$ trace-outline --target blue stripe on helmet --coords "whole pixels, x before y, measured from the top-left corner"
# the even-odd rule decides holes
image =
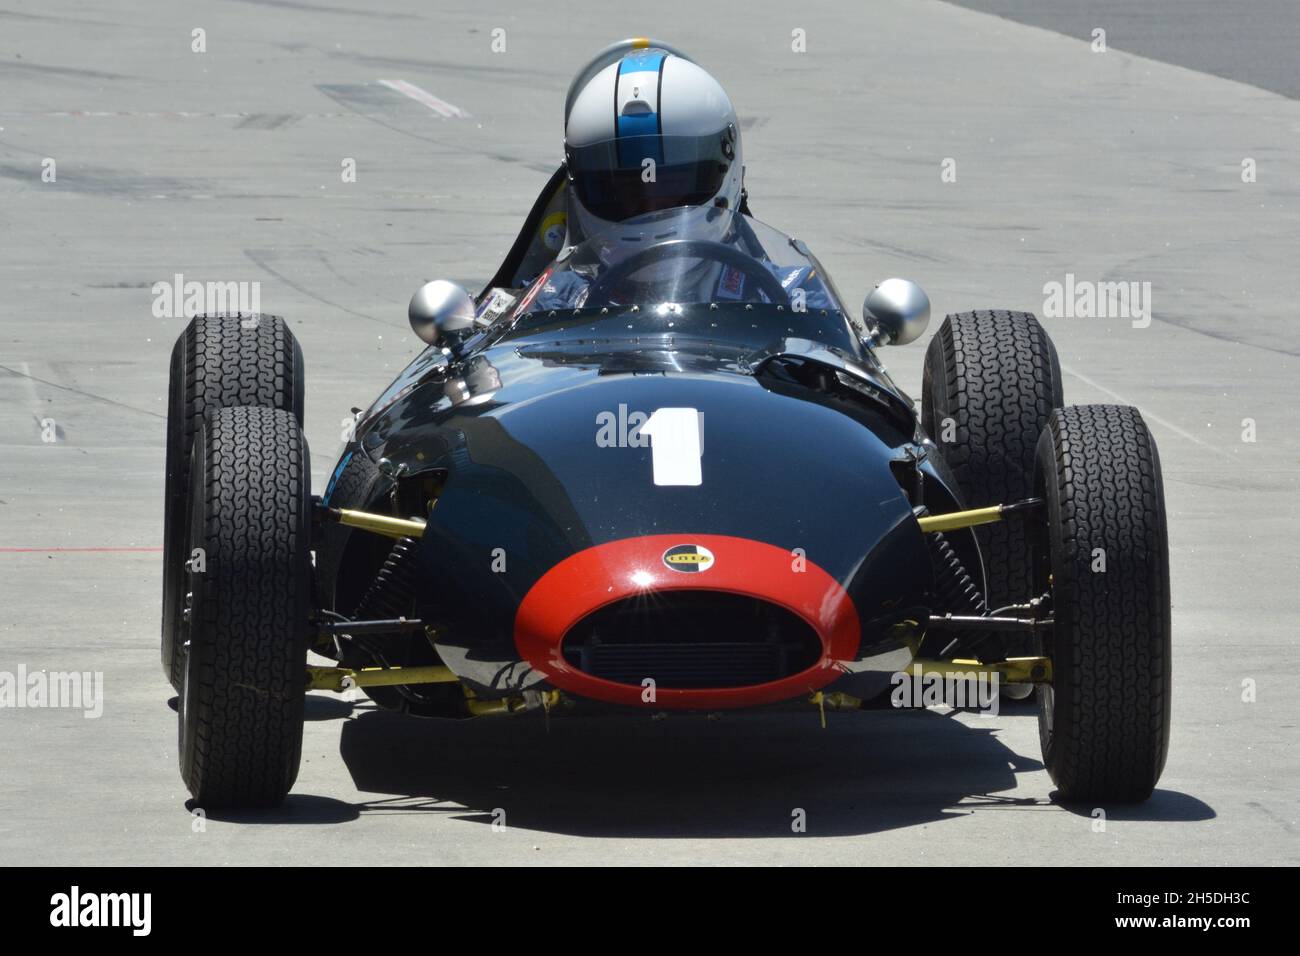
[[[657,72],[666,56],[665,51],[648,49],[631,52],[623,57],[619,69],[619,75],[635,72]]]
[[[661,137],[658,132],[658,119],[654,113],[645,113],[618,117],[618,149],[620,166],[627,168],[640,167],[645,159],[652,159],[657,165],[663,162]]]
[[[645,159],[650,158],[657,164],[663,163],[663,153],[658,114],[647,113],[616,116],[616,138],[618,142],[618,155],[620,167],[639,168]],[[640,50],[628,54],[620,61],[618,76],[640,72],[659,72],[666,57],[665,52],[660,50]]]

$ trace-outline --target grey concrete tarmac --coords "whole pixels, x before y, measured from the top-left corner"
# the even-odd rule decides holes
[[[1188,56],[1091,51],[1087,39],[939,2],[714,5],[665,0],[633,16],[612,5],[235,0],[207,3],[0,0],[0,670],[102,671],[103,716],[62,709],[0,709],[0,861],[48,864],[401,863],[1270,864],[1297,862],[1297,486],[1300,434],[1296,405],[1300,103]],[[1176,686],[1169,765],[1150,803],[1093,814],[1053,804],[1032,715],[832,714],[823,732],[815,714],[446,724],[403,719],[313,693],[300,779],[281,812],[193,822],[176,769],[175,718],[157,656],[166,360],[183,320],[154,317],[152,284],[172,278],[260,282],[262,309],[289,317],[308,359],[307,430],[318,487],[332,464],[349,406],[367,404],[420,347],[405,323],[406,299],[424,278],[447,277],[476,287],[493,272],[560,151],[562,96],[577,65],[610,40],[643,33],[680,45],[717,74],[740,109],[754,214],[809,241],[854,303],[880,278],[905,274],[927,288],[937,313],[992,306],[1044,311],[1044,284],[1076,280],[1150,283],[1153,320],[1048,317],[1071,402],[1127,402],[1141,407],[1161,447],[1171,520]],[[925,341],[885,354],[903,385],[918,387]],[[378,81],[407,81],[468,115],[444,116]],[[794,809],[806,810],[807,833],[790,832]],[[340,181],[344,160],[356,160],[356,183]]]
[[[1294,68],[1294,51],[1300,40],[1300,16],[1291,0],[1241,0],[1235,3],[1221,3],[1214,0],[1143,0],[1137,4],[1120,0],[952,0],[960,5],[1092,42],[1104,39],[1106,46],[1260,87],[1292,97],[1300,96],[1300,75]]]

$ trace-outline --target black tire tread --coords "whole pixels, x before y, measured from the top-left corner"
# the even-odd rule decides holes
[[[1062,799],[1131,802],[1147,799],[1161,774],[1167,756],[1171,691],[1171,637],[1167,529],[1160,464],[1155,443],[1140,413],[1135,408],[1111,405],[1070,406],[1053,414],[1039,444],[1038,456],[1047,502],[1051,543],[1055,626],[1051,645],[1054,663],[1052,738],[1044,734],[1044,760]],[[1096,548],[1105,549],[1105,573],[1092,571]]]
[[[183,777],[197,805],[207,808],[275,806],[281,802],[296,778],[301,752],[310,584],[308,451],[292,412],[262,407],[236,407],[209,411],[202,431],[204,476],[196,476],[195,491],[203,505],[197,521],[206,555],[206,572],[190,576],[195,598],[190,654],[196,654],[187,688],[195,716],[188,732],[182,731],[181,760]]]
[[[247,313],[200,314],[191,320],[173,348],[170,369],[164,517],[164,560],[162,622],[162,664],[174,688],[179,690],[183,664],[177,635],[182,601],[183,564],[188,556],[179,554],[179,543],[184,535],[184,500],[190,486],[190,461],[193,439],[209,408],[259,406],[292,411],[300,425],[304,419],[303,352],[282,317]]]

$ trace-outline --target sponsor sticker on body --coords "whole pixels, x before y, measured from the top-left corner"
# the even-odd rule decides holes
[[[672,570],[684,573],[698,573],[706,571],[714,564],[714,556],[710,550],[702,545],[692,544],[681,544],[668,549],[663,556],[663,563]]]
[[[724,265],[718,283],[717,294],[718,298],[736,301],[741,299],[744,295],[745,277],[744,272],[729,265]]]
[[[494,288],[479,307],[476,316],[476,323],[481,327],[485,327],[491,324],[508,310],[515,302],[517,297],[504,288]]]

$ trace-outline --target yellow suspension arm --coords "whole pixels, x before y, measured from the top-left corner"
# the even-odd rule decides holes
[[[329,514],[341,524],[396,538],[410,537],[419,538],[425,533],[426,521],[419,519],[407,519],[348,509],[329,509]]]
[[[317,666],[307,666],[307,690],[320,690],[343,691],[349,686],[367,687],[378,686],[411,685],[438,683],[456,683],[459,679],[448,667],[431,665],[427,666],[353,669],[341,667]]]
[[[941,515],[924,516],[917,519],[923,532],[941,532],[961,529],[1000,521],[1002,517],[1002,505],[956,512]]]
[[[945,677],[966,678],[972,675],[988,677],[996,673],[1001,681],[1011,683],[1051,684],[1052,678],[1052,665],[1049,657],[1017,657],[998,662],[985,663],[972,659],[937,660],[914,658],[904,670],[915,678],[927,673],[935,673]]]
[[[998,522],[1008,515],[1038,507],[1042,504],[1042,499],[1032,498],[1007,504],[953,512],[941,515],[925,515],[917,519],[922,531],[927,533],[957,530],[975,526]]]

